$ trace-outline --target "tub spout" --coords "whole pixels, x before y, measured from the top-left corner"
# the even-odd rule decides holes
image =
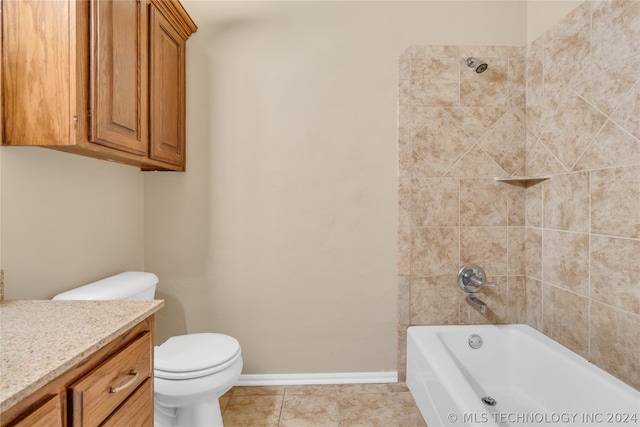
[[[485,303],[474,295],[467,295],[466,300],[467,303],[482,314],[486,314],[486,311],[487,307]]]

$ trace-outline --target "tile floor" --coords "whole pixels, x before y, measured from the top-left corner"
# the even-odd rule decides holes
[[[427,427],[407,387],[402,384],[354,384],[349,385],[280,386],[274,387],[235,387],[219,399],[225,427],[387,427]]]

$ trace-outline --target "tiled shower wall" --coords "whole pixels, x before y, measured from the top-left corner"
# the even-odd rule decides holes
[[[640,203],[640,1],[586,2],[528,47],[527,59],[527,175],[551,175],[549,180],[527,188],[526,219],[527,323],[631,385],[640,389]]]
[[[411,325],[478,323],[516,323],[525,321],[525,193],[522,187],[495,181],[494,177],[522,173],[526,158],[525,47],[493,47],[421,46],[409,48],[400,60],[399,149],[400,166],[399,193],[400,212],[399,227],[399,347],[401,364],[405,361],[406,326]],[[458,270],[464,263],[474,263],[483,267],[490,280],[498,283],[498,289],[484,290],[481,297],[491,309],[485,318],[464,302],[465,293],[459,289],[456,280]],[[487,71],[478,75],[464,63],[469,55],[485,59],[489,64]],[[399,376],[403,378],[404,366],[399,367]]]
[[[640,1],[617,1],[586,2],[528,47],[460,46],[411,46],[400,59],[399,118],[399,348],[399,376],[404,380],[407,325],[487,323],[528,323],[639,389],[640,379],[640,285]],[[482,290],[479,295],[490,308],[485,317],[467,306],[455,280],[459,266],[471,262],[481,265],[499,288]],[[539,183],[515,184],[495,181],[494,177],[549,174],[551,179]],[[480,57],[490,63],[487,72],[478,75],[463,63],[468,56]]]

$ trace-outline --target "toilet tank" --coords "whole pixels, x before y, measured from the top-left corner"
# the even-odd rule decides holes
[[[54,300],[153,300],[158,279],[156,275],[152,273],[142,272],[124,272],[59,294],[53,297]]]

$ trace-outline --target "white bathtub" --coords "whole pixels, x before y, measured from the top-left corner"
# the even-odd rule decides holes
[[[640,393],[568,349],[526,325],[466,325],[462,326],[414,326],[407,329],[407,384],[425,420],[429,427],[452,426],[570,426],[574,427],[591,426],[640,426]],[[474,334],[479,335],[484,343],[477,349],[470,348],[469,337]],[[487,396],[495,399],[495,406],[489,406],[480,399]]]

